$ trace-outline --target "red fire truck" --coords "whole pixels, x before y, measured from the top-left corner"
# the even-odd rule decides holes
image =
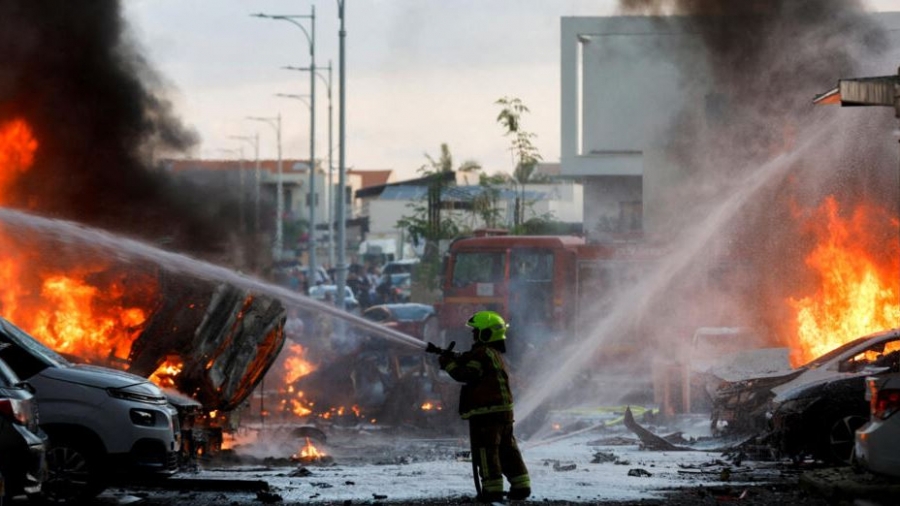
[[[461,344],[471,342],[470,331],[464,324],[474,312],[481,310],[497,311],[506,318],[516,339],[509,342],[509,346],[525,344],[533,348],[542,348],[547,342],[579,334],[592,324],[591,315],[602,314],[622,287],[628,287],[664,253],[660,249],[649,247],[637,239],[602,243],[588,243],[578,236],[534,236],[484,235],[455,240],[449,247],[441,282],[443,298],[436,306],[443,337],[443,346],[454,340]]]

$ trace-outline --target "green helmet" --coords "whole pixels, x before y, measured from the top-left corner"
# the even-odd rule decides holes
[[[508,325],[498,313],[491,311],[479,311],[472,316],[467,322],[467,326],[477,330],[475,334],[475,338],[478,342],[485,343],[501,341],[505,340]]]

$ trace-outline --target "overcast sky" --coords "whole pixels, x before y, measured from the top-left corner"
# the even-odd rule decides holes
[[[481,163],[489,173],[512,171],[508,140],[495,120],[500,108],[493,102],[504,96],[520,98],[530,109],[521,127],[537,135],[535,143],[546,161],[559,161],[560,17],[615,15],[618,0],[346,0],[347,138],[347,166],[360,169],[394,169],[399,179],[413,177],[426,160],[424,153],[437,157],[441,143],[448,143],[457,165],[470,158]],[[275,97],[277,93],[309,95],[309,74],[281,67],[310,65],[309,44],[301,29],[288,22],[250,17],[250,13],[310,15],[310,5],[316,5],[316,66],[333,65],[334,162],[337,166],[338,38],[337,3],[332,0],[124,0],[124,13],[147,57],[170,87],[169,95],[183,121],[200,133],[201,143],[194,157],[233,158],[243,145],[247,159],[254,157],[250,145],[228,137],[259,134],[261,158],[276,158],[275,129],[263,123],[246,120],[246,116],[282,116],[284,158],[309,157],[309,108],[300,100]],[[316,158],[327,158],[327,87],[318,79],[316,91]],[[874,10],[900,10],[900,0],[869,1]],[[299,21],[309,30],[308,18]]]

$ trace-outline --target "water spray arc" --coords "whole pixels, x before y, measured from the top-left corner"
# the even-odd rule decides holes
[[[226,282],[245,289],[278,298],[287,306],[295,306],[322,313],[347,322],[350,326],[395,343],[424,351],[427,344],[415,338],[354,315],[329,304],[322,303],[284,287],[238,273],[230,269],[205,262],[188,256],[159,249],[146,243],[116,235],[102,230],[83,226],[74,222],[46,218],[6,208],[0,208],[0,221],[8,226],[39,233],[42,237],[68,245],[84,246],[86,251],[109,255],[122,261],[137,260],[147,261],[173,273],[179,273],[211,281]]]
[[[653,301],[665,295],[667,289],[673,280],[688,269],[692,262],[704,249],[709,247],[714,238],[729,226],[737,215],[762,191],[773,182],[785,177],[793,164],[818,147],[837,121],[831,120],[817,126],[818,130],[809,136],[792,152],[780,155],[755,171],[749,171],[743,179],[733,182],[730,191],[722,192],[716,202],[711,205],[704,219],[680,235],[678,241],[672,245],[671,253],[659,263],[637,283],[617,297],[608,311],[596,324],[591,332],[569,348],[562,350],[551,371],[543,371],[530,384],[535,386],[524,391],[520,398],[517,409],[518,421],[525,420],[580,372],[611,337],[634,317],[637,307],[640,311],[652,311]]]

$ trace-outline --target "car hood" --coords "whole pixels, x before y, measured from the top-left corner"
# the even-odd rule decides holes
[[[820,368],[818,369],[810,369],[791,381],[780,385],[772,389],[775,396],[773,402],[777,404],[790,400],[802,398],[812,395],[816,395],[819,389],[825,385],[839,380],[876,375],[880,372],[888,372],[888,367],[882,371],[867,369],[855,372],[841,372]]]
[[[51,379],[100,388],[121,388],[129,386],[148,383],[146,378],[122,371],[89,365],[78,364],[65,367],[51,367],[42,371],[41,375]]]

